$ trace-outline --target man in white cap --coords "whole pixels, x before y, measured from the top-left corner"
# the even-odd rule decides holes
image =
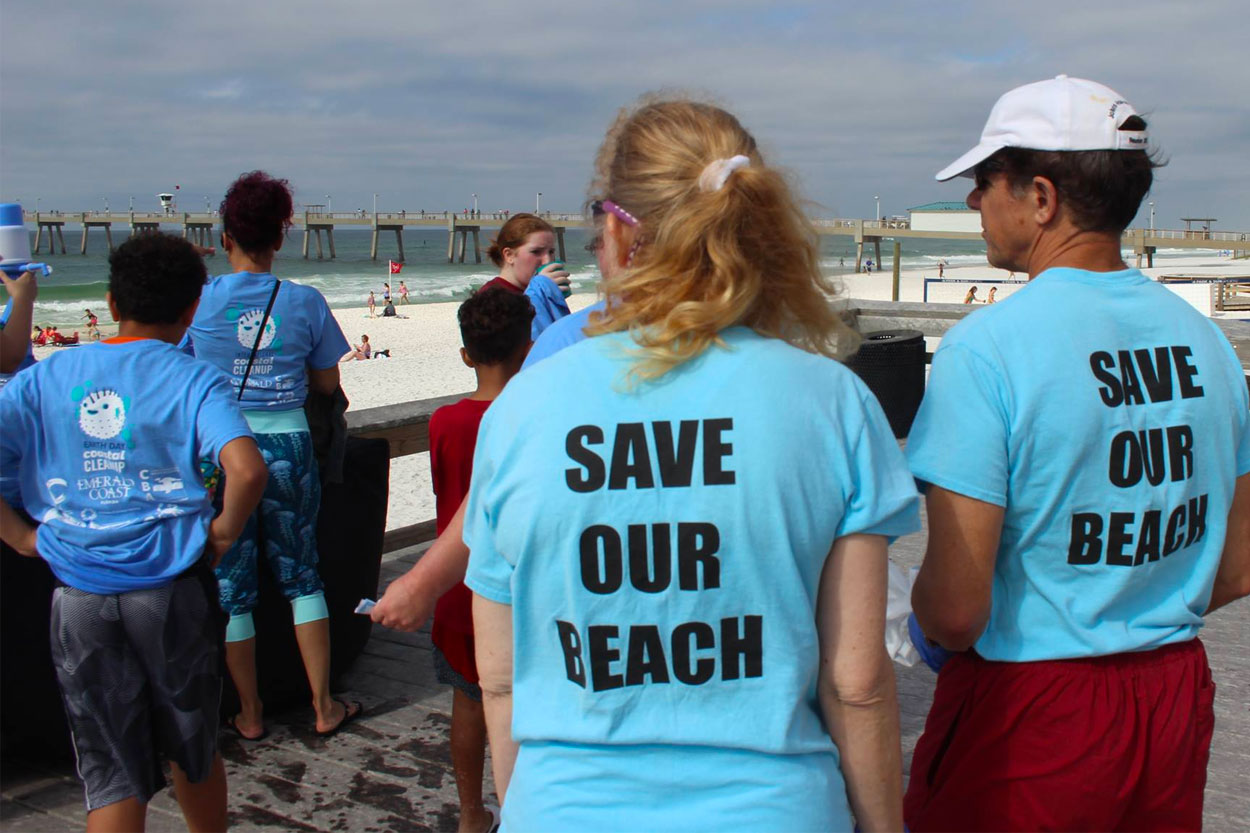
[[[928,639],[956,653],[941,671],[925,731],[916,747],[904,811],[912,830],[1199,830],[1212,726],[1214,687],[1198,632],[1207,613],[1250,592],[1250,432],[1246,381],[1240,364],[1219,329],[1173,293],[1122,262],[1121,237],[1151,185],[1153,166],[1145,122],[1121,96],[1099,83],[1061,76],[1008,91],[994,106],[979,143],[936,177],[973,176],[968,206],[980,210],[990,265],[1029,274],[1030,285],[959,323],[942,341],[906,451],[913,473],[926,487],[930,544],[913,592],[915,614]]]

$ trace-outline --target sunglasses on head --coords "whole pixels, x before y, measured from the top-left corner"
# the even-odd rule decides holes
[[[597,219],[601,217],[606,213],[610,213],[614,215],[623,222],[631,226],[636,226],[640,225],[639,220],[633,215],[612,201],[606,199],[602,200],[596,200],[591,203],[592,216]]]

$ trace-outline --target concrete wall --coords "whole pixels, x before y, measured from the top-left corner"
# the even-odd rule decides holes
[[[981,233],[980,213],[975,211],[967,210],[965,211],[916,211],[910,212],[910,228],[919,231],[929,231],[946,232],[947,231]]]

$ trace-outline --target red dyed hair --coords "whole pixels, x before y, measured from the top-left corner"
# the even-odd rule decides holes
[[[289,182],[284,179],[276,179],[264,171],[256,170],[241,175],[233,182],[220,205],[223,228],[246,253],[259,253],[276,248],[291,224],[293,202]]]

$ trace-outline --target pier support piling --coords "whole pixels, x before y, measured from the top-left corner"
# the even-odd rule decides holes
[[[892,281],[892,291],[891,300],[895,302],[899,301],[900,287],[901,259],[901,242],[896,239],[893,244]]]
[[[558,226],[554,228],[557,240],[557,249],[559,258],[561,262],[566,262],[565,245],[565,241],[564,237],[565,227],[561,226]]]

